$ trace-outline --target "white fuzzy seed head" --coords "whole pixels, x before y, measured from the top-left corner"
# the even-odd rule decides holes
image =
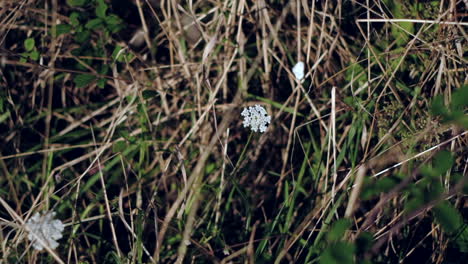
[[[303,62],[301,61],[294,66],[292,70],[297,80],[301,81],[304,77],[304,72],[305,66]]]
[[[271,120],[271,116],[268,116],[267,111],[263,107],[259,105],[255,105],[248,108],[244,108],[243,112],[241,114],[244,118],[243,125],[244,123],[244,127],[250,127],[252,131],[256,132],[259,131],[262,133],[266,131],[267,127]]]
[[[63,223],[59,220],[54,220],[55,212],[47,212],[43,215],[36,212],[26,223],[28,232],[28,238],[33,244],[34,249],[39,250],[44,249],[44,244],[45,244],[52,249],[54,249],[58,247],[57,239],[58,240],[62,238],[62,234],[64,227]]]

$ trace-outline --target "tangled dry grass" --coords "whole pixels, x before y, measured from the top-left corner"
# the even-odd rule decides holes
[[[443,222],[430,210],[444,200],[455,212],[455,226],[466,220],[467,123],[443,122],[428,111],[434,97],[441,95],[448,106],[466,82],[466,7],[463,1],[186,1],[23,0],[0,2],[1,72],[0,81],[0,219],[1,263],[59,262],[68,263],[340,263],[372,261],[378,263],[415,262],[447,263],[460,261],[467,254],[455,233],[442,230]],[[66,226],[59,248],[34,251],[23,225],[34,213],[53,210]],[[272,120],[265,133],[254,133],[242,126],[241,109],[258,104],[265,107]],[[304,82],[296,80],[292,67],[301,60],[306,64]],[[452,161],[446,171],[438,171],[437,160]],[[426,182],[426,170],[435,172],[434,181]],[[452,156],[438,156],[442,149],[450,152]],[[435,195],[421,200],[418,193]]]

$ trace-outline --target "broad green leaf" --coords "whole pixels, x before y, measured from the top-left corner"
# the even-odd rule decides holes
[[[212,173],[216,167],[216,164],[215,163],[211,163],[207,165],[205,169],[205,173],[208,174]]]
[[[123,29],[124,27],[124,23],[122,19],[115,15],[110,15],[105,17],[105,22],[107,25],[108,30],[112,33],[115,33]]]
[[[104,88],[106,83],[106,79],[104,78],[100,78],[97,82],[97,86],[100,88]]]
[[[432,115],[438,116],[439,115],[443,115],[447,114],[447,109],[444,104],[442,96],[438,95],[440,96],[436,96],[432,101],[431,106],[431,111]]]
[[[104,18],[105,22],[109,25],[121,25],[123,22],[123,20],[119,17],[115,15],[111,14],[112,15],[107,16]]]
[[[434,178],[439,176],[441,175],[430,166],[426,165],[422,165],[420,168],[420,173],[425,176],[429,178]]]
[[[431,106],[431,111],[432,115],[438,116],[442,116],[442,122],[449,123],[453,123],[468,129],[468,115],[465,114],[465,110],[468,105],[468,100],[466,100],[468,93],[468,86],[464,84],[464,86],[453,93],[452,97],[452,101],[449,105],[449,107],[444,106],[443,97],[440,95],[436,96],[432,101]]]
[[[332,244],[327,248],[321,256],[320,259],[320,264],[349,264],[354,263],[353,257],[354,259],[355,246],[356,245],[344,242],[338,242]]]
[[[99,71],[99,74],[104,75],[106,75],[109,71],[109,65],[105,64],[102,64]]]
[[[35,51],[31,51],[29,54],[29,57],[33,60],[37,61],[39,59],[40,55],[38,51],[37,50],[33,50]]]
[[[454,159],[450,152],[449,152],[445,150],[438,152],[434,158],[434,170],[435,170],[440,174],[441,174],[447,171],[452,168],[454,161]]]
[[[121,46],[116,45],[113,52],[111,56],[113,59],[119,61],[117,62],[122,62],[123,60],[123,56],[124,52],[120,52],[122,48]]]
[[[4,122],[4,121],[10,117],[10,111],[6,111],[5,113],[1,113],[0,116],[0,124]],[[2,102],[0,99],[0,103]],[[1,111],[1,107],[0,109]]]
[[[421,188],[421,187],[417,185],[413,185],[410,189],[410,197],[406,203],[405,202],[404,210],[407,214],[421,207],[424,203],[424,192]]]
[[[100,18],[105,18],[106,16],[106,12],[108,7],[104,0],[97,0],[98,6],[96,8],[96,16]]]
[[[83,43],[88,41],[90,36],[90,32],[87,30],[84,31],[76,33],[75,38],[76,41],[80,43]]]
[[[80,88],[84,87],[93,82],[96,78],[94,75],[86,74],[78,74],[74,79],[74,81],[78,88]]]
[[[56,30],[56,31],[57,36],[61,36],[59,35],[70,33],[72,28],[71,25],[65,24],[59,24],[61,25],[57,25]]]
[[[100,18],[97,18],[93,19],[87,22],[85,26],[88,30],[89,29],[93,30],[98,28],[102,26],[103,22],[104,21]]]
[[[452,206],[448,201],[444,201],[437,205],[433,210],[436,220],[444,230],[450,234],[455,233],[463,224],[463,219],[457,209]]]
[[[450,235],[457,245],[460,251],[467,253],[468,251],[468,227],[459,211],[448,201],[443,201],[433,209],[434,214],[436,222],[441,226],[444,231]]]
[[[135,56],[133,53],[127,53],[125,57],[125,61],[129,62],[136,57]]]
[[[394,178],[388,177],[384,177],[386,178],[379,179],[376,184],[375,187],[375,188],[381,192],[386,192],[392,189],[398,183]]]
[[[79,20],[80,14],[76,12],[74,12],[69,16],[70,22],[70,24],[75,27],[79,26],[80,24]]]
[[[24,46],[27,52],[28,51],[32,51],[34,49],[35,45],[35,40],[32,38],[27,38],[24,42]]]
[[[372,233],[368,232],[363,232],[357,237],[356,241],[357,251],[363,253],[370,249],[373,243],[374,238],[373,237]]]
[[[451,116],[455,124],[456,124],[466,129],[468,129],[468,115],[465,114],[461,111],[457,111],[453,113],[452,116]]]
[[[462,108],[464,108],[468,107],[468,84],[464,84],[460,89],[455,90],[452,97],[452,106],[451,108],[453,111],[458,110],[465,110]]]
[[[346,231],[351,225],[351,221],[348,219],[342,218],[344,219],[340,219],[334,223],[331,229],[328,233],[327,236],[327,240],[330,241],[338,241],[342,239]]]
[[[444,188],[440,181],[434,180],[436,181],[433,181],[429,184],[427,186],[423,193],[424,197],[424,202],[427,203],[431,202],[437,199],[443,194],[444,190]]]
[[[21,54],[20,61],[22,63],[26,63],[27,61],[28,56],[29,58],[29,53],[21,53],[20,56]]]

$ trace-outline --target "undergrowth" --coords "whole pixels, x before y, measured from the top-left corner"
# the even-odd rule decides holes
[[[468,185],[467,110],[468,106],[466,16],[466,1],[331,1],[168,1],[66,0],[34,1],[22,0],[0,2],[0,147],[0,263],[434,263],[464,263],[468,257]],[[58,243],[38,244],[37,236],[46,234],[47,224],[37,229],[40,213],[64,222],[54,233]],[[245,125],[260,126],[243,120],[255,104],[269,125],[253,132]],[[293,66],[303,61],[306,74],[302,77]]]

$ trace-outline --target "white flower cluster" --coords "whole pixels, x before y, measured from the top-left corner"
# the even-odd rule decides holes
[[[56,241],[62,238],[62,234],[64,227],[63,223],[59,220],[54,220],[55,212],[48,212],[42,215],[36,212],[26,223],[29,232],[28,239],[33,242],[33,246],[36,250],[40,250],[44,249],[44,244],[53,249],[57,248],[58,244],[59,245]]]
[[[243,112],[241,114],[244,118],[243,125],[244,123],[244,127],[249,127],[250,125],[251,130],[255,132],[259,131],[263,133],[264,132],[265,132],[267,128],[267,124],[269,124],[271,120],[271,116],[268,116],[267,111],[263,107],[259,105],[255,105],[248,108],[244,108]]]

